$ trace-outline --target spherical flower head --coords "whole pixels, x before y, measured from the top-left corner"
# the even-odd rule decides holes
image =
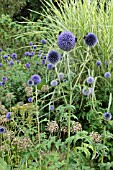
[[[46,56],[43,56],[43,59],[46,59]]]
[[[11,57],[13,58],[11,59],[16,59],[17,58],[17,54],[15,53],[13,53]]]
[[[2,63],[0,63],[0,67],[2,67]]]
[[[11,117],[11,112],[8,112],[6,115],[6,117],[9,121]]]
[[[26,63],[25,66],[26,68],[30,68],[30,63]]]
[[[32,46],[34,50],[35,49],[38,47],[35,45]]]
[[[63,73],[59,73],[58,76],[59,79],[62,80],[64,79],[64,74]]]
[[[34,51],[33,53],[32,51],[30,54],[29,52],[29,57],[31,57],[35,55]]]
[[[57,39],[57,41],[59,48],[65,51],[69,51],[73,49],[75,47],[77,40],[72,32],[68,31],[64,31],[66,32],[61,32]]]
[[[110,72],[106,72],[104,75],[105,78],[110,78],[111,77],[111,73]]]
[[[34,43],[33,42],[29,42],[29,44],[31,47]]]
[[[6,132],[6,129],[5,128],[0,126],[0,134],[2,134]]]
[[[50,62],[47,66],[48,71],[49,70],[52,70],[54,67],[55,66],[51,63]]]
[[[29,104],[30,103],[33,101],[32,97],[29,97],[28,100]]]
[[[58,85],[58,81],[56,80],[52,80],[50,84],[52,84],[50,85],[54,87]]]
[[[0,48],[0,52],[2,52],[2,48]]]
[[[41,77],[39,75],[35,74],[31,77],[31,79],[34,83],[34,85],[40,84],[41,82]]]
[[[8,64],[9,66],[13,66],[14,64],[13,60],[12,62],[11,60]]]
[[[5,82],[9,79],[6,77],[2,77],[2,81]]]
[[[93,47],[97,44],[98,40],[97,36],[93,33],[92,32],[87,34],[86,35],[84,38],[84,42],[87,46],[92,47]]]
[[[43,60],[41,61],[44,66],[46,64],[46,60],[45,59],[41,59]]]
[[[30,79],[29,81],[28,79],[27,85],[29,86],[33,86],[34,85],[34,81]]]
[[[47,58],[48,62],[54,64],[54,65],[59,62],[61,57],[56,51],[52,50],[48,53],[48,54]]]
[[[42,39],[41,42],[42,44],[46,44],[46,40],[44,39]]]
[[[6,55],[4,55],[3,58],[6,59],[9,57]]]
[[[50,111],[53,111],[54,109],[54,105],[50,105],[49,108]]]
[[[100,66],[102,64],[101,61],[97,61],[96,64],[96,66]]]
[[[26,56],[29,56],[30,53],[27,51],[23,54]]]
[[[111,113],[107,112],[105,113],[104,114],[104,118],[107,120],[111,120],[112,118],[112,117]]]
[[[4,86],[5,84],[6,83],[1,81],[0,84],[0,86]]]
[[[90,84],[92,84],[94,82],[94,78],[92,77],[88,77],[87,79],[87,83]]]
[[[18,63],[20,63],[20,60],[15,61]]]
[[[87,88],[89,89],[83,89],[82,91],[83,95],[88,96],[93,94],[93,89],[91,88]]]

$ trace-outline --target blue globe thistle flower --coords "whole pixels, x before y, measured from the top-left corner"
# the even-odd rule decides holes
[[[15,53],[14,53],[11,55],[12,59],[16,59],[17,58],[17,54]]]
[[[29,57],[31,57],[35,55],[34,51],[33,53],[32,51],[30,54],[29,52]]]
[[[77,41],[77,37],[76,39],[73,33],[69,31],[64,31],[66,32],[61,32],[57,39],[57,41],[59,48],[65,51],[69,51],[73,49],[75,46]]]
[[[41,42],[42,44],[46,44],[46,40],[44,39],[42,39]]]
[[[104,114],[104,118],[107,120],[111,120],[112,118],[112,117],[111,113],[107,112],[105,113]]]
[[[15,61],[18,63],[20,63],[20,60]]]
[[[64,79],[64,74],[63,73],[59,73],[58,76],[59,79],[62,80]]]
[[[6,83],[1,81],[0,84],[0,86],[4,86],[5,84]]]
[[[6,129],[5,128],[0,126],[0,134],[2,134],[6,132]]]
[[[34,50],[35,49],[38,47],[35,45],[32,46]]]
[[[47,68],[48,70],[52,70],[54,67],[55,66],[51,63],[49,63],[48,65],[47,63]]]
[[[100,66],[102,64],[101,61],[97,61],[96,64],[96,66]]]
[[[0,67],[2,67],[2,63],[0,63]]]
[[[53,111],[54,109],[54,105],[50,105],[49,108],[50,111]]]
[[[29,44],[31,47],[34,43],[33,42],[29,42]]]
[[[83,89],[82,91],[83,95],[88,96],[93,94],[93,89],[91,88],[87,88],[89,89]]]
[[[94,78],[92,77],[88,77],[87,79],[87,83],[90,84],[92,84],[94,82]]]
[[[104,75],[105,78],[110,78],[111,77],[111,73],[110,72],[106,72]]]
[[[59,62],[61,57],[56,51],[52,50],[48,53],[47,59],[48,61],[49,62],[53,64],[55,64]]]
[[[5,55],[2,57],[6,60],[8,57],[9,56]]]
[[[58,85],[58,81],[56,80],[52,80],[50,84],[52,84],[50,85],[54,87]]]
[[[34,85],[40,84],[41,82],[41,77],[39,75],[35,74],[31,77],[31,79],[34,83]]]
[[[29,97],[28,100],[29,104],[30,103],[33,101],[32,97]]]
[[[13,66],[14,64],[13,60],[12,62],[11,60],[8,64],[9,66]]]
[[[5,82],[9,79],[7,77],[2,77],[2,82]]]
[[[46,59],[46,56],[43,56],[43,59]]]
[[[2,48],[0,48],[0,52],[2,52]]]
[[[25,66],[26,68],[30,68],[30,63],[26,63]]]
[[[43,60],[41,61],[44,66],[46,64],[46,60],[45,59],[41,59]]]
[[[6,115],[6,117],[9,121],[11,117],[11,112],[8,112]]]
[[[84,38],[84,42],[87,46],[92,47],[93,47],[97,44],[98,40],[97,36],[93,33],[92,32],[87,34],[86,35]]]
[[[30,52],[26,51],[24,54],[24,56],[29,56]]]
[[[34,81],[30,79],[29,81],[28,79],[27,85],[29,86],[33,86],[34,85]]]

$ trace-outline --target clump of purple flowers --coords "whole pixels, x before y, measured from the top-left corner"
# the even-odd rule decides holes
[[[105,113],[104,114],[104,118],[107,120],[111,120],[112,118],[112,117],[111,113],[107,112]]]
[[[54,64],[54,65],[60,61],[61,57],[55,50],[51,50],[48,54],[47,58],[48,62]]]
[[[69,51],[73,49],[75,46],[77,41],[77,37],[76,39],[74,35],[72,32],[68,31],[63,31],[65,32],[61,32],[57,39],[57,41],[59,48],[65,51]]]
[[[35,74],[32,76],[31,75],[31,79],[34,83],[34,85],[40,84],[41,82],[41,77],[39,75]]]
[[[104,75],[105,78],[110,78],[111,77],[111,73],[110,72],[106,72]]]
[[[88,84],[92,84],[94,82],[94,78],[92,77],[88,77],[86,81],[87,81]]]
[[[97,36],[93,33],[92,32],[87,34],[86,34],[84,38],[84,42],[87,46],[92,47],[93,47],[97,44],[98,40]]]

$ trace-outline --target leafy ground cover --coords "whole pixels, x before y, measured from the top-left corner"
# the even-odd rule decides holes
[[[15,48],[10,48],[9,52],[6,48],[0,49],[0,157],[0,169],[37,170],[59,170],[57,169],[66,170],[107,170],[113,168],[113,124],[112,115],[113,109],[112,100],[113,86],[112,88],[113,78],[113,61],[112,57],[113,47],[113,1],[86,1],[84,2],[71,0],[69,1],[64,0],[57,3],[57,8],[53,2],[43,0],[44,10],[42,16],[44,19],[40,20],[36,23],[32,22],[24,23],[23,28],[27,27],[27,30],[22,31],[10,35],[10,38],[20,42],[18,43],[22,45]],[[28,39],[28,41],[19,41],[22,39]],[[38,35],[33,38],[32,35]]]

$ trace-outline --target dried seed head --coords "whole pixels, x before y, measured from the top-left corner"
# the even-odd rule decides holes
[[[94,132],[94,131],[90,133],[90,137],[92,137],[95,143],[101,142],[101,136],[98,132]]]
[[[72,125],[71,130],[72,133],[75,133],[82,130],[82,125],[78,122],[72,121]]]
[[[50,132],[50,133],[57,132],[59,128],[59,127],[56,121],[50,121],[52,122],[48,122],[46,128],[46,130]]]

